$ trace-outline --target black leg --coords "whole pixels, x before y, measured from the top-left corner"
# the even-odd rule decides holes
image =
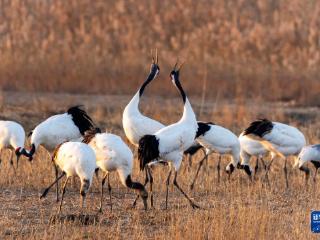
[[[188,164],[189,170],[192,166],[192,156],[190,153],[188,156]]]
[[[95,170],[95,174],[98,184],[100,182],[99,179],[99,168],[98,168],[96,169]]]
[[[110,180],[109,176],[110,176],[108,173],[108,189],[109,193],[110,207],[111,212],[112,210],[112,191],[111,193],[112,189],[110,184]]]
[[[256,176],[259,168],[259,157],[256,158],[255,172],[255,176]]]
[[[172,171],[171,168],[167,178],[166,183],[166,202],[165,209],[167,209],[168,203],[168,196],[169,188],[170,180]]]
[[[83,211],[86,195],[86,193],[82,193],[84,194],[80,194],[80,206],[81,206],[80,210],[80,214],[79,215],[81,216]]]
[[[56,202],[60,201],[59,200],[59,185],[58,180],[56,183]],[[58,177],[59,172],[58,168],[54,162],[53,163],[55,174],[55,178],[57,179]]]
[[[266,165],[265,180],[267,183],[270,188],[270,182],[269,181],[268,174],[270,170],[272,162],[273,162],[274,158],[272,158],[272,159],[269,164],[270,165]]]
[[[149,175],[150,187],[150,196],[151,208],[155,207],[154,206],[153,199],[153,177],[151,171],[151,170],[147,165],[147,170]]]
[[[57,177],[54,182],[47,187],[44,191],[40,197],[41,200],[43,198],[46,197],[47,194],[53,185],[54,186],[64,175],[65,177],[65,173],[64,172],[60,175],[62,176]]]
[[[285,177],[286,187],[287,189],[289,186],[288,182],[288,178],[287,174],[288,176],[287,167],[287,158],[285,158],[284,169],[283,167]]]
[[[217,168],[217,173],[218,183],[220,183],[220,168],[221,170],[220,165],[222,156],[220,154],[219,157]]]
[[[303,166],[302,166],[298,168],[300,169],[299,170],[304,172],[305,174],[305,184],[307,188],[308,186],[308,180],[310,175],[310,171],[307,167]]]
[[[181,193],[186,197],[190,204],[192,208],[201,208],[193,202],[189,197],[182,189],[179,185],[177,181],[177,171],[175,171],[174,180],[173,184],[174,182],[174,184]]]
[[[266,171],[267,167],[265,162],[262,157],[260,158],[259,156],[260,161],[261,160],[264,170]]]
[[[191,185],[190,186],[191,191],[194,187],[195,182],[197,178],[202,165],[203,165],[203,164],[205,160],[207,155],[205,155],[201,161],[200,161],[197,169],[196,174],[193,180]]]
[[[18,169],[20,156],[16,156],[16,169]]]
[[[10,154],[9,161],[11,166],[14,172],[14,174],[16,174],[16,170],[14,166],[13,159],[13,155],[14,155],[12,150],[10,148],[9,152],[10,150]]]
[[[101,188],[100,203],[99,212],[102,212],[103,196],[103,187],[105,183],[106,179],[107,175],[108,177],[108,171],[103,177],[101,184]]]
[[[59,207],[58,214],[59,215],[61,211],[63,201],[65,192],[66,190],[66,186],[69,179],[69,177],[67,177],[65,182],[63,186],[61,199]]]

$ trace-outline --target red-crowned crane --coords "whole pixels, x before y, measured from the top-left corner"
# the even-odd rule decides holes
[[[29,158],[30,154],[26,151],[24,147],[25,141],[25,133],[24,129],[19,123],[12,121],[0,121],[0,156],[4,149],[9,149],[10,153],[10,163],[13,167],[13,150],[16,156],[16,160],[17,168],[18,168],[19,159],[21,155],[23,155]],[[1,164],[1,160],[0,158],[0,162]]]
[[[231,161],[226,168],[226,172],[230,175],[238,165],[239,161],[240,148],[240,144],[238,139],[236,135],[229,130],[225,128],[215,124],[211,122],[204,122],[198,121],[198,130],[196,136],[196,140],[200,145],[204,147],[206,153],[202,160],[200,161],[197,169],[196,174],[190,187],[192,190],[194,187],[194,185],[201,167],[204,161],[210,154],[214,152],[219,154],[219,159],[217,168],[218,174],[218,183],[220,180],[220,168],[221,156],[224,154],[231,154]]]
[[[119,176],[121,182],[124,186],[129,188],[135,190],[138,194],[142,198],[145,210],[147,210],[147,202],[148,194],[145,188],[142,184],[138,182],[134,182],[131,177],[133,168],[133,155],[130,149],[123,141],[119,136],[109,133],[101,133],[101,129],[96,129],[94,130],[90,130],[86,132],[83,142],[87,143],[88,145],[92,147],[96,155],[96,163],[100,170],[104,171],[104,175],[101,184],[101,191],[100,206],[99,210],[102,211],[103,193],[103,187],[105,183],[106,179],[108,179],[108,186],[111,208],[112,210],[111,187],[109,177],[111,172],[117,172]]]
[[[284,158],[284,165],[283,169],[287,188],[289,186],[287,174],[287,156],[295,156],[299,154],[301,150],[306,144],[306,140],[304,136],[301,131],[296,128],[282,123],[276,122],[272,122],[266,119],[260,119],[251,123],[249,127],[243,131],[243,135],[246,135],[255,140],[257,140],[268,150],[274,153],[274,156],[278,155]],[[267,168],[267,173],[275,157],[273,157]]]
[[[181,163],[184,151],[192,145],[194,141],[198,127],[195,114],[189,101],[179,81],[179,69],[176,64],[170,75],[172,82],[180,93],[183,101],[184,107],[183,115],[180,121],[163,128],[156,133],[143,136],[139,142],[138,156],[141,170],[145,169],[150,178],[152,179],[151,171],[149,169],[148,165],[159,162],[166,162],[169,164],[170,170],[166,183],[166,207],[167,209],[168,191],[168,185],[169,185],[172,172],[174,172],[174,179],[173,183],[182,194],[186,197],[193,208],[199,208],[180,187],[177,181],[177,176]],[[151,206],[153,206],[152,193],[152,184],[150,181],[151,197]]]
[[[86,144],[81,142],[65,142],[57,147],[52,156],[52,160],[62,171],[62,173],[49,187],[48,186],[40,197],[40,199],[44,198],[47,194],[52,186],[56,184],[62,177],[67,176],[62,189],[62,194],[59,207],[58,214],[60,214],[66,188],[69,178],[73,176],[78,176],[81,182],[80,195],[80,200],[81,212],[84,205],[85,197],[92,183],[92,179],[96,168],[96,157],[94,152],[92,148]]]
[[[304,166],[307,162],[311,162],[314,165],[315,169],[314,175],[313,177],[313,181],[316,182],[316,178],[318,170],[320,166],[320,144],[316,144],[314,145],[310,145],[303,147],[297,158],[295,163],[295,167],[298,166],[300,170],[305,172],[306,178],[306,182],[307,182],[310,171],[306,166]]]

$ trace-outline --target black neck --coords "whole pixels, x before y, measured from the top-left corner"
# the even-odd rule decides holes
[[[128,175],[126,179],[126,186],[129,188],[139,190],[143,190],[145,189],[143,185],[141,183],[137,182],[133,182],[131,178],[131,175]]]
[[[30,156],[32,157],[35,152],[36,149],[34,144],[32,144],[31,149],[29,152]]]
[[[180,92],[183,102],[184,104],[186,101],[186,95],[182,87],[178,78],[179,77],[175,77],[174,81],[175,85]]]
[[[153,80],[156,74],[156,71],[154,72],[155,71],[151,71],[147,78],[140,88],[139,92],[139,96],[141,97],[144,91],[146,86]]]

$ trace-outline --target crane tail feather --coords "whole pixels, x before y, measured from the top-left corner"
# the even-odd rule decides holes
[[[264,139],[259,136],[253,134],[250,134],[246,135],[246,136],[252,139],[260,142],[265,148],[271,152],[275,153],[278,156],[282,158],[285,158],[285,156],[280,152],[268,141]]]

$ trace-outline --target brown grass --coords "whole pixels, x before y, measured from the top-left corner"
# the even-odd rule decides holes
[[[319,200],[320,190],[310,182],[309,187],[305,189],[303,173],[289,167],[290,188],[285,190],[281,160],[275,162],[270,173],[271,188],[262,185],[263,172],[259,172],[258,179],[251,185],[242,171],[236,171],[228,183],[227,176],[223,173],[221,183],[217,185],[216,174],[216,156],[211,155],[207,169],[203,170],[193,193],[188,188],[195,171],[195,166],[189,171],[185,170],[186,164],[182,165],[179,180],[183,188],[204,208],[200,210],[192,210],[181,194],[172,188],[169,197],[169,209],[164,211],[164,182],[168,170],[164,167],[155,168],[155,210],[142,211],[142,205],[139,201],[136,209],[129,209],[135,195],[120,184],[117,176],[113,174],[111,180],[114,196],[112,213],[109,209],[107,195],[104,204],[104,214],[96,215],[99,199],[98,184],[95,179],[87,203],[87,213],[95,217],[96,222],[85,225],[71,221],[53,224],[49,223],[50,216],[55,214],[58,205],[54,202],[54,192],[49,193],[48,198],[42,201],[38,199],[39,194],[53,178],[52,168],[48,157],[44,151],[40,151],[32,164],[23,159],[15,176],[7,161],[8,153],[2,153],[3,163],[0,167],[0,238],[31,239],[112,239],[261,239],[316,239],[317,235],[311,234],[309,224],[311,210],[320,208]],[[24,94],[12,92],[3,92],[2,99],[1,119],[13,119],[22,123],[27,131],[54,112],[61,111],[73,104],[84,103],[94,120],[111,131],[124,137],[121,125],[121,117],[124,106],[129,100],[129,96],[97,96],[58,94]],[[255,117],[269,116],[273,120],[282,121],[298,126],[306,135],[310,143],[318,143],[320,138],[320,127],[317,120],[320,114],[311,107],[297,107],[278,103],[261,105],[248,102],[237,103],[233,102],[206,102],[202,107],[201,119],[213,121],[231,129],[237,134]],[[175,102],[180,104],[181,99],[169,98],[145,98],[141,108],[148,114],[166,123],[174,122],[180,117],[181,109],[173,107]],[[63,216],[77,213],[79,206],[79,183],[76,179],[75,184],[69,184],[63,209]],[[195,111],[199,112],[201,107],[201,98],[191,98]],[[142,180],[144,176],[136,168],[132,178]],[[222,164],[224,168],[228,161],[226,156]]]
[[[318,90],[320,86],[318,66],[320,62],[319,33],[320,26],[319,17],[320,1],[280,0],[265,1],[237,0],[233,1],[185,0],[130,1],[122,0],[115,1],[65,0],[48,1],[32,0],[16,0],[12,1],[0,0],[0,62],[0,86],[6,90],[53,91],[115,93],[130,93],[145,78],[150,60],[150,50],[155,47],[159,48],[162,80],[157,81],[153,91],[166,95],[173,92],[167,76],[178,54],[188,60],[181,77],[192,94],[200,95],[203,90],[201,86],[206,81],[206,96],[210,97],[218,95],[222,98],[259,98],[271,100],[294,100],[319,106]]]

